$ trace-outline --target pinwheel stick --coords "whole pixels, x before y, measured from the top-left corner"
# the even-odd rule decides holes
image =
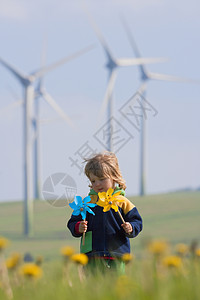
[[[124,225],[125,221],[124,218],[123,218],[121,213],[118,208],[118,213]]]
[[[84,247],[85,243],[85,232],[83,232],[82,240],[82,244]],[[86,220],[85,218],[84,221]]]

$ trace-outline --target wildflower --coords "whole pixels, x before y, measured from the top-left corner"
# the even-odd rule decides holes
[[[6,259],[6,265],[8,269],[12,270],[16,268],[19,264],[21,262],[21,258],[22,259],[20,254],[18,253],[13,253],[10,257]]]
[[[178,255],[182,256],[186,255],[189,251],[189,248],[186,244],[180,243],[176,245],[176,251]]]
[[[0,251],[1,251],[7,247],[9,245],[10,241],[7,239],[3,237],[0,237]]]
[[[75,249],[69,246],[65,246],[60,249],[61,254],[65,257],[69,257],[73,255],[75,251],[73,250]]]
[[[153,241],[148,244],[148,248],[149,252],[150,252],[156,255],[160,255],[167,251],[168,247],[168,243],[165,241],[160,240],[156,240],[154,241]]]
[[[31,278],[35,278],[36,279],[41,277],[42,275],[42,269],[37,265],[33,263],[25,263],[20,269],[20,274],[24,276],[25,277]]]
[[[195,255],[198,257],[200,257],[200,248],[197,248],[195,251]]]
[[[74,254],[71,256],[71,260],[77,263],[82,265],[86,265],[88,263],[88,259],[87,255],[86,255],[82,253],[80,254]]]
[[[123,262],[124,261],[125,263],[129,263],[133,258],[133,255],[129,253],[124,253],[126,254],[123,254],[121,258]]]
[[[99,199],[97,202],[97,205],[104,207],[103,212],[106,212],[110,210],[111,208],[115,210],[116,213],[118,211],[118,207],[117,202],[121,202],[125,201],[121,199],[117,199],[117,196],[119,196],[121,192],[120,191],[114,194],[113,195],[114,190],[111,188],[109,188],[107,192],[98,193]]]
[[[168,256],[163,259],[163,264],[168,267],[171,267],[178,268],[182,265],[182,261],[180,257],[179,256],[171,255],[172,256]]]

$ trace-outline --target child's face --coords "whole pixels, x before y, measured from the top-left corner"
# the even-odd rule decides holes
[[[114,179],[108,178],[100,178],[91,173],[90,174],[90,179],[92,187],[92,188],[96,193],[103,192],[108,192],[106,191],[110,188],[112,188],[114,189],[115,184],[113,180]]]

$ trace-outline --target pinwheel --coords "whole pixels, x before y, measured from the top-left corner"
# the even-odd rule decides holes
[[[121,199],[118,199],[118,195],[119,196],[121,192],[120,191],[114,194],[113,195],[114,190],[111,188],[109,188],[107,192],[98,193],[99,199],[96,204],[104,208],[103,211],[104,212],[106,212],[110,210],[111,208],[115,210],[116,213],[117,211],[121,218],[123,223],[125,223],[125,222],[118,208],[118,202],[122,202],[125,200]]]
[[[83,199],[82,198],[81,196],[76,196],[75,195],[74,200],[71,204],[70,202],[69,205],[73,210],[72,215],[73,215],[77,216],[81,214],[83,221],[84,219],[85,221],[87,212],[92,214],[95,215],[95,214],[90,208],[90,207],[94,207],[97,205],[94,203],[89,203],[91,200],[90,196],[88,196]],[[83,233],[83,240],[82,242],[84,246],[85,234],[85,233]]]

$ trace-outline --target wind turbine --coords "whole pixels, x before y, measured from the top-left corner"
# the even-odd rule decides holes
[[[148,64],[158,62],[162,62],[166,60],[162,58],[120,58],[116,59],[112,54],[101,32],[95,22],[93,18],[86,8],[85,6],[84,8],[91,24],[102,47],[104,51],[107,58],[107,62],[105,66],[108,70],[108,81],[106,90],[105,94],[100,111],[99,118],[97,119],[101,119],[107,107],[108,121],[108,141],[107,150],[109,151],[113,151],[114,149],[113,150],[112,134],[114,130],[114,126],[112,118],[114,110],[113,105],[114,107],[113,98],[113,91],[116,78],[117,74],[117,69],[120,67]]]
[[[195,80],[168,75],[157,73],[147,71],[145,64],[141,64],[139,67],[141,81],[141,85],[138,91],[143,97],[145,99],[147,87],[147,82],[151,80],[158,80],[163,81],[193,83],[199,84],[200,82],[199,80]],[[141,119],[140,144],[140,173],[139,177],[140,187],[139,186],[141,196],[145,194],[146,189],[145,185],[146,161],[146,124],[144,120],[144,116],[142,114]],[[132,33],[124,18],[122,18],[122,22],[124,27],[135,55],[138,59],[142,57],[139,51],[135,41]]]
[[[40,142],[40,121],[39,117],[40,111],[40,101],[42,97],[56,112],[68,125],[72,127],[73,126],[72,122],[65,112],[64,112],[56,102],[46,90],[44,87],[44,78],[40,77],[36,86],[35,91],[35,96],[33,104],[34,108],[33,128],[34,132],[34,147],[33,145],[34,157],[34,199],[40,199],[41,197],[41,171]],[[46,48],[47,44],[45,38],[43,45],[41,61],[41,67],[44,67],[46,59]]]
[[[24,115],[23,119],[24,137],[24,233],[28,236],[33,234],[33,188],[32,163],[32,112],[34,97],[34,88],[33,83],[47,73],[53,70],[67,62],[87,52],[93,48],[93,46],[89,46],[57,62],[46,67],[41,68],[38,70],[27,75],[26,75],[19,71],[15,67],[11,65],[1,58],[0,59],[0,63],[15,76],[22,86],[24,90]]]
[[[61,118],[65,120],[68,125],[72,127],[73,126],[72,122],[65,112],[64,112],[52,97],[46,90],[43,85],[43,78],[40,78],[37,86],[35,90],[34,104],[34,115],[32,123],[33,127],[34,135],[34,184],[34,199],[40,199],[41,197],[40,175],[41,171],[40,166],[41,165],[40,158],[40,121],[39,117],[40,111],[40,106],[39,104],[41,100],[40,98],[42,98],[58,113]]]

